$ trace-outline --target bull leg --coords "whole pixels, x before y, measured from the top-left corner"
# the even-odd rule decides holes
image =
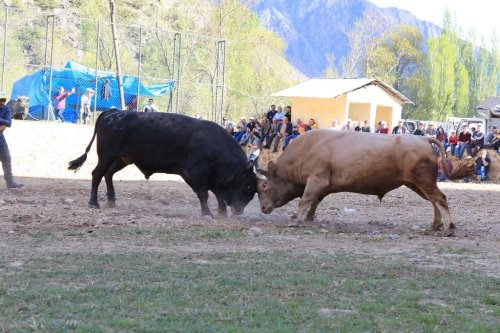
[[[100,208],[98,201],[98,197],[97,194],[99,185],[102,179],[109,169],[114,160],[100,160],[95,168],[92,172],[92,179],[91,194],[89,202],[89,206],[93,208]]]
[[[314,214],[316,209],[316,208],[319,203],[324,196],[323,194],[328,186],[328,177],[316,176],[318,177],[310,177],[307,181],[303,194],[299,202],[299,206],[295,215],[298,220],[299,224],[304,221],[304,214],[306,209],[310,207]]]
[[[105,180],[107,188],[107,193],[108,206],[111,207],[115,207],[116,198],[115,193],[115,191],[112,179],[114,174],[119,171],[123,169],[123,168],[128,165],[121,159],[116,159],[109,169],[105,175]]]
[[[202,217],[203,216],[208,216],[213,217],[213,216],[210,211],[207,203],[208,199],[208,190],[204,189],[202,190],[198,190],[196,193],[199,199],[201,206]]]
[[[437,231],[442,225],[442,217],[440,211],[438,207],[435,203],[431,201],[432,204],[434,209],[434,218],[432,226],[431,225],[432,230]],[[429,200],[426,196],[418,187],[413,184],[405,184],[406,186],[415,192],[424,199],[429,201]]]
[[[441,219],[443,223],[443,228],[444,236],[450,236],[454,233],[455,227],[451,220],[451,214],[450,214],[446,196],[441,192],[435,183],[433,184],[429,183],[428,189],[426,190],[420,186],[419,188],[428,200],[432,203],[434,207],[437,207],[438,213],[435,212],[435,219],[432,226],[434,228],[439,228],[440,223],[436,221],[436,216],[441,215]]]
[[[432,203],[434,210],[434,219],[431,228],[433,231],[437,231],[442,225],[442,217],[439,209],[437,205],[433,202]]]
[[[219,194],[215,193],[216,196],[218,204],[218,216],[221,217],[227,217],[227,208],[226,204],[223,199],[223,196]]]
[[[320,196],[311,206],[306,216],[305,221],[311,222],[314,220],[317,207],[319,203],[323,200],[324,196]]]

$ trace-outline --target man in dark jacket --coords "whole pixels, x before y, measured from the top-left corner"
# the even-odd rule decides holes
[[[6,128],[11,126],[12,123],[11,118],[11,112],[9,107],[6,103],[6,96],[4,92],[0,92],[0,161],[1,161],[4,174],[5,181],[8,188],[20,188],[25,185],[20,183],[16,183],[13,178],[11,162],[11,158],[8,146],[3,133]]]
[[[403,120],[399,120],[398,125],[393,128],[392,133],[393,134],[405,134],[407,133],[407,129],[404,125],[404,121]]]
[[[424,125],[423,123],[419,122],[417,126],[417,128],[414,132],[413,134],[416,135],[425,136]]]
[[[273,104],[272,106],[271,104],[271,109],[267,112],[266,116],[270,123],[271,123],[273,119],[277,112],[276,107],[277,106]]]
[[[289,135],[292,134],[293,128],[292,124],[289,122],[287,117],[283,117],[283,118],[282,122],[278,125],[276,136],[274,138],[274,147],[273,152],[277,152],[280,141],[285,138]]]

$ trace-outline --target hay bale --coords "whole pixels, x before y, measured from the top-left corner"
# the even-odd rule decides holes
[[[474,176],[475,172],[475,159],[459,159],[453,158],[448,160],[450,161],[452,166],[449,179],[452,180],[464,179],[462,178]]]

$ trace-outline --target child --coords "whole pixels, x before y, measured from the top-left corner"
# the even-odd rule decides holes
[[[251,144],[250,145],[250,150],[249,161],[253,161],[254,172],[257,172],[258,166],[258,159],[260,154],[260,150],[262,145],[260,138],[260,134],[259,131],[255,130],[252,132],[254,138]]]
[[[452,130],[451,132],[450,130],[450,135],[448,139],[448,143],[450,148],[451,155],[454,156],[455,154],[455,148],[458,143],[458,139],[456,135],[456,132]]]

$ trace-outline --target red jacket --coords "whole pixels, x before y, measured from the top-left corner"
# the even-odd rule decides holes
[[[458,139],[456,135],[450,135],[449,139],[448,140],[448,141],[450,145],[455,144],[455,146],[458,142]]]

